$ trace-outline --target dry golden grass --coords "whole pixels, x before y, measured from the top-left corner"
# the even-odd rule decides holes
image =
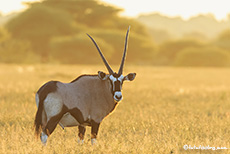
[[[182,145],[200,146],[220,146],[230,148],[230,78],[230,69],[210,68],[176,68],[154,67],[127,66],[124,71],[126,73],[133,71],[137,73],[137,77],[132,83],[126,82],[123,88],[123,94],[124,98],[113,114],[104,119],[99,129],[98,142],[98,146],[91,146],[90,141],[90,129],[87,128],[86,136],[84,145],[78,145],[77,140],[77,127],[67,128],[63,131],[59,125],[48,140],[48,145],[44,148],[39,140],[35,138],[33,124],[36,108],[34,94],[41,85],[50,80],[59,80],[65,82],[69,82],[81,74],[89,73],[94,75],[99,70],[105,70],[105,66],[82,66],[52,65],[40,65],[30,66],[6,65],[0,64],[0,154],[42,154],[46,153],[59,154],[92,153],[154,153],[158,154],[181,153],[230,153],[230,150],[213,151],[211,150],[184,150]]]

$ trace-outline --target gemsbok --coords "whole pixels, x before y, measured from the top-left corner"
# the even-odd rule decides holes
[[[96,143],[96,139],[98,132],[99,126],[103,119],[114,110],[120,100],[122,100],[122,95],[121,91],[124,80],[133,81],[137,73],[130,73],[124,77],[122,74],[127,50],[127,46],[129,31],[130,27],[129,27],[126,34],[124,50],[123,55],[118,73],[114,72],[106,60],[99,47],[93,38],[88,34],[87,34],[92,41],[96,47],[109,73],[109,74],[100,71],[95,75],[82,75],[77,78],[69,83],[64,83],[57,81],[50,81],[46,83],[37,91],[36,96],[36,104],[38,108],[34,122],[36,135],[40,135],[41,142],[45,145],[49,136],[50,136],[58,124],[63,128],[66,127],[78,126],[79,133],[78,134],[80,143],[84,142],[85,126],[91,126],[91,143],[94,144]]]

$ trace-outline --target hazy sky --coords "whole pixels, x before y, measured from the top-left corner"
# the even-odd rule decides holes
[[[230,14],[230,0],[103,0],[103,1],[108,3],[113,4],[122,8],[125,8],[125,12],[122,14],[129,16],[136,16],[141,13],[145,14],[151,12],[159,12],[165,15],[172,16],[181,16],[186,19],[190,17],[201,13],[204,14],[210,13],[214,14],[217,19],[222,19],[227,17],[227,14]]]
[[[210,13],[214,14],[217,19],[223,19],[227,17],[228,16],[226,15],[230,13],[230,0],[101,0],[104,2],[115,5],[118,7],[126,9],[122,15],[124,15],[134,17],[138,15],[139,14],[144,14],[152,12],[159,12],[165,15],[172,16],[181,16],[186,19],[190,17],[201,13],[204,14]],[[23,6],[21,2],[30,1],[38,1],[36,0],[0,0],[0,12],[3,14],[7,14],[13,11],[17,11],[21,10],[25,8],[25,6]]]

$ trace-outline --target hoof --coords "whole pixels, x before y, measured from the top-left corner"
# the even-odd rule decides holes
[[[93,145],[97,145],[97,141],[96,138],[92,138],[94,139],[91,139],[91,144]]]
[[[84,140],[82,140],[78,139],[78,143],[81,145],[85,144],[84,143]]]
[[[44,146],[46,146],[47,141],[48,137],[43,131],[41,134],[41,141]]]

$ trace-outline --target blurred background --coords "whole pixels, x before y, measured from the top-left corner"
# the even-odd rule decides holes
[[[67,64],[101,64],[101,60],[99,57],[95,47],[85,33],[88,33],[94,37],[108,60],[112,64],[119,64],[124,46],[125,33],[130,24],[131,30],[128,50],[127,63],[138,65],[169,66],[187,66],[226,67],[230,67],[230,11],[228,7],[228,0],[199,1],[199,0],[188,1],[178,0],[172,1],[162,0],[161,2],[153,0],[145,0],[133,2],[132,0],[46,0],[11,0],[0,2],[0,63],[12,63],[31,64],[44,63]]]

